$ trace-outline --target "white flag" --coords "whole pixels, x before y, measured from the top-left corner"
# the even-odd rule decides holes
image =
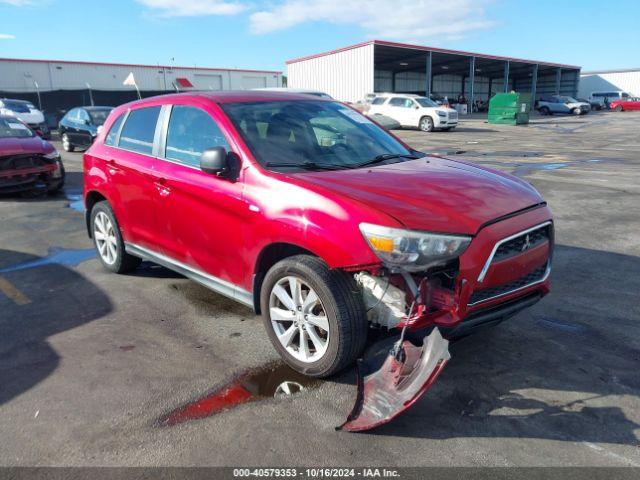
[[[130,73],[124,81],[122,85],[137,86],[135,80],[133,72],[130,72]]]

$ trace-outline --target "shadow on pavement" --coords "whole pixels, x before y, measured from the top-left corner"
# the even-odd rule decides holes
[[[639,445],[640,426],[633,417],[640,407],[640,302],[640,258],[631,256],[559,245],[555,251],[552,293],[531,309],[494,328],[486,329],[450,346],[452,360],[430,392],[417,404],[395,421],[376,430],[371,434],[437,439],[480,437],[536,438],[569,441]]]
[[[112,304],[103,292],[80,274],[58,263],[41,264],[42,257],[0,249],[0,270],[5,270],[0,277],[0,405],[25,392],[49,376],[58,366],[60,358],[46,340],[51,336],[77,327],[106,315],[112,310]],[[23,265],[37,265],[33,268],[19,268]]]

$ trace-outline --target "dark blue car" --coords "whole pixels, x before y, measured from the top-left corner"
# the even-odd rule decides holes
[[[97,106],[88,106],[86,107],[79,107],[71,109],[59,122],[59,132],[64,150],[68,152],[72,152],[77,148],[87,149],[93,142],[98,132],[98,128],[102,126],[106,120],[113,107]]]

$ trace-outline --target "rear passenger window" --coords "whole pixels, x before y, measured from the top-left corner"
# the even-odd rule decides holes
[[[219,146],[229,149],[228,143],[218,126],[208,113],[198,108],[188,106],[176,105],[172,109],[167,135],[165,157],[192,166],[199,166],[201,153],[207,149]]]
[[[125,115],[121,114],[112,125],[105,139],[105,144],[111,146],[115,146],[116,139],[121,126]]]
[[[122,129],[118,146],[125,149],[148,155],[152,154],[154,138],[157,120],[160,112],[161,106],[144,108],[131,111]]]
[[[380,105],[384,103],[386,99],[385,97],[375,97],[371,103],[373,105]]]

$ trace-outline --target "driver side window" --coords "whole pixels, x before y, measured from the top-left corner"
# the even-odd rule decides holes
[[[199,108],[181,105],[175,105],[172,109],[168,127],[166,143],[165,158],[196,167],[200,166],[200,157],[203,151],[210,148],[220,146],[229,150],[229,145],[219,127],[209,114]]]

